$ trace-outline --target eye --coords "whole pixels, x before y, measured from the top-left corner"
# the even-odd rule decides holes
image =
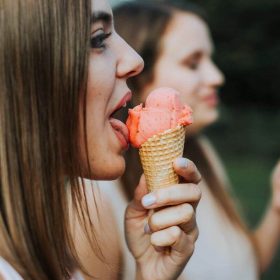
[[[189,61],[188,66],[191,70],[197,70],[199,66],[199,62],[201,62],[197,59],[191,59],[193,60]]]
[[[107,33],[102,32],[101,34],[99,31],[97,35],[93,35],[90,40],[90,45],[92,49],[105,49],[106,47],[105,41],[109,36],[110,38],[111,32]]]
[[[197,52],[193,54],[183,61],[183,64],[187,67],[192,70],[197,70],[199,68],[202,56],[203,55],[199,52]]]

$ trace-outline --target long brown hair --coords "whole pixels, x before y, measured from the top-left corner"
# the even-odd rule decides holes
[[[78,135],[79,107],[81,98],[85,98],[85,89],[87,77],[88,45],[90,29],[91,0],[0,0],[0,32],[1,36],[0,53],[0,207],[0,255],[9,261],[22,275],[26,279],[50,279],[54,280],[69,279],[74,267],[78,262],[70,232],[69,215],[69,187],[71,191],[72,203],[77,209],[82,209],[81,200],[84,191],[79,186],[77,175],[81,173],[79,159]]]
[[[179,11],[194,14],[206,22],[207,18],[204,11],[195,5],[180,1],[134,1],[120,5],[114,10],[115,20],[115,26],[120,35],[142,56],[145,62],[145,67],[143,73],[136,77],[133,77],[130,81],[130,85],[134,92],[132,107],[141,102],[141,91],[144,86],[153,80],[153,72],[155,63],[160,55],[162,47],[162,38],[175,13]],[[184,156],[189,158],[195,162],[203,177],[210,189],[218,204],[224,211],[232,223],[245,232],[248,232],[236,210],[232,199],[225,189],[227,182],[221,178],[214,168],[208,153],[199,137],[194,137],[187,140],[187,144],[185,145]],[[129,199],[133,198],[134,189],[137,185],[142,172],[138,151],[131,147],[126,154],[126,159],[127,167],[125,173],[121,179],[126,193]]]

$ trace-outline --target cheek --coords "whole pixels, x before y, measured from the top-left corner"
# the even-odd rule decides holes
[[[182,94],[182,98],[183,102],[187,103],[191,106],[196,106],[198,102],[198,92],[201,84],[200,73],[197,71],[193,71],[184,66],[176,64],[166,63],[158,64],[155,74],[155,78],[153,86],[154,88],[158,87],[163,86],[171,87],[177,90]]]
[[[99,98],[102,93],[103,99],[108,99],[112,93],[115,86],[116,74],[116,64],[113,56],[109,52],[102,55],[97,56],[91,55],[89,64],[88,73],[88,79],[87,86],[88,98],[92,99]]]
[[[195,75],[187,74],[189,75],[185,75],[185,78],[178,81],[177,89],[181,92],[183,100],[183,102],[184,102],[191,106],[193,109],[198,105],[199,101],[199,94],[200,82],[199,78]]]

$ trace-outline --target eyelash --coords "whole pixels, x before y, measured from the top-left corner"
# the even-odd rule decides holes
[[[102,49],[100,48],[105,49],[106,47],[106,45],[104,41],[109,37],[110,37],[111,33],[111,32],[107,33],[103,33],[95,36],[90,39],[90,45],[92,49]]]

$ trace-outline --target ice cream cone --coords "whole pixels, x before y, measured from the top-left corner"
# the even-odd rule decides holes
[[[169,129],[159,134],[155,135],[150,138],[143,144],[139,150],[140,157],[145,177],[149,192],[150,191],[168,186],[179,182],[179,177],[175,172],[173,168],[173,161],[178,157],[182,156],[183,152],[185,138],[185,134],[186,126],[179,126]]]

